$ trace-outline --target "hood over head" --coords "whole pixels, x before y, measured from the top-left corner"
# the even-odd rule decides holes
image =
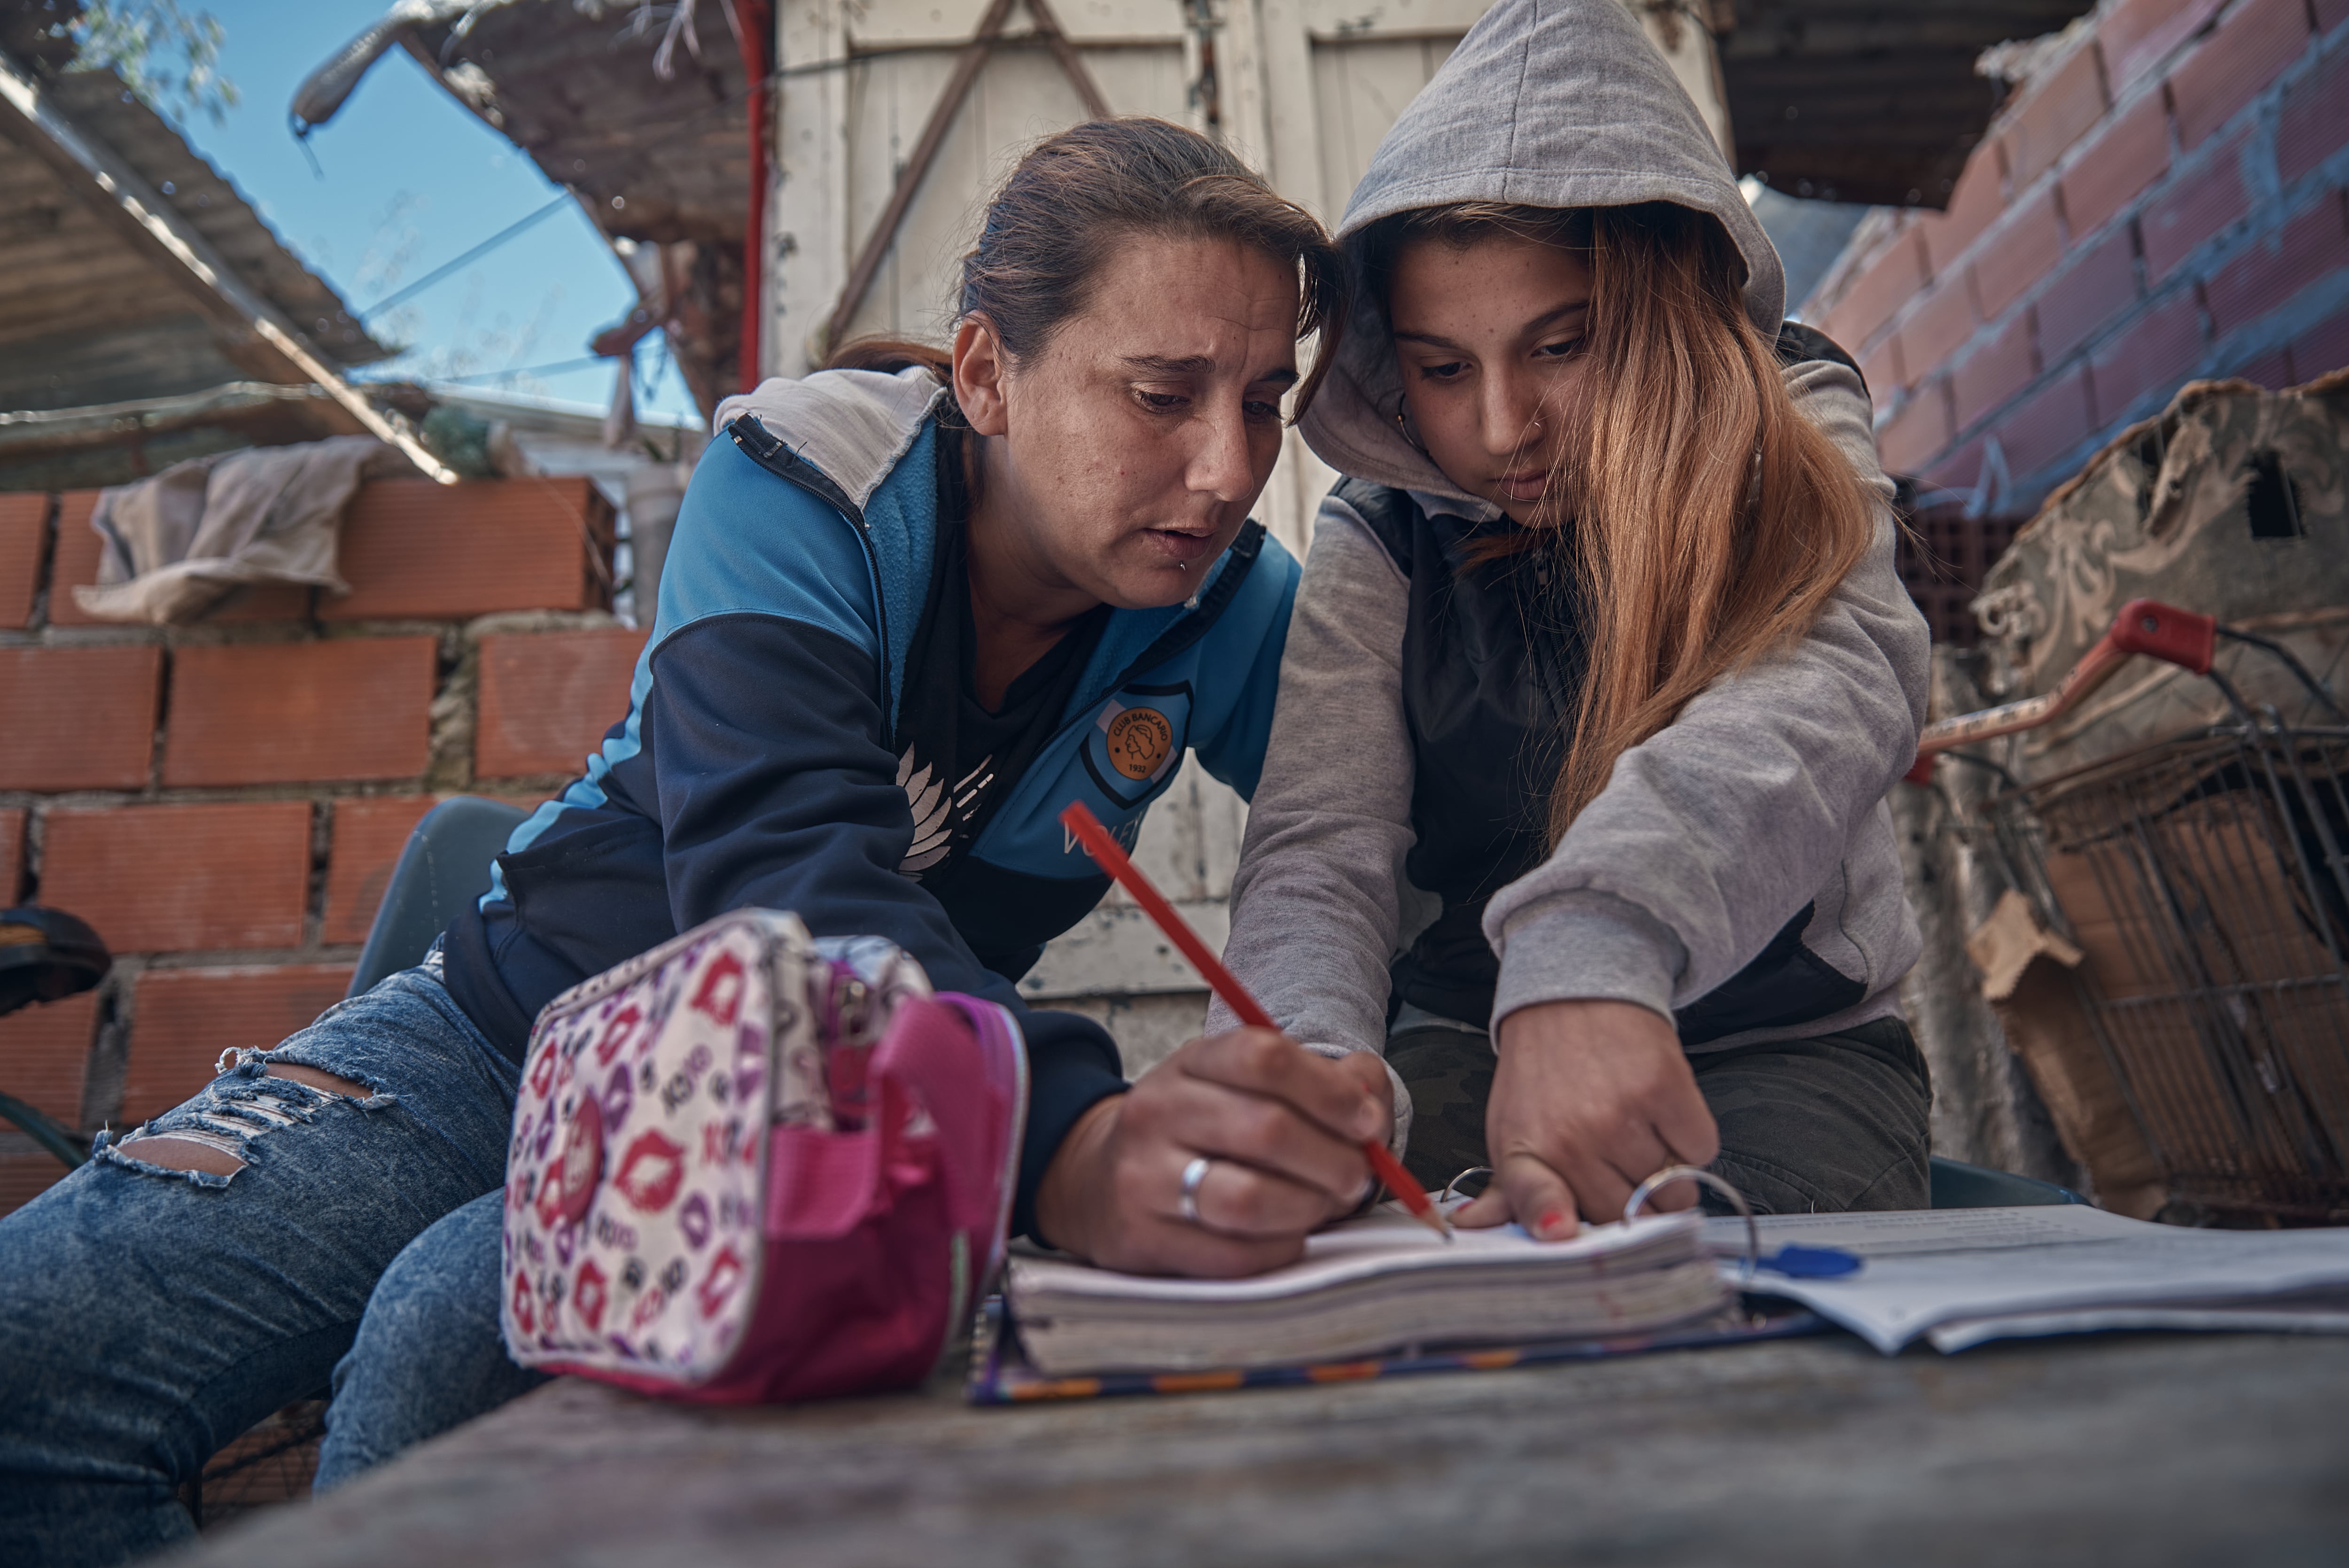
[[[1721,222],[1744,259],[1746,313],[1767,338],[1778,333],[1785,294],[1782,263],[1697,109],[1621,0],[1500,0],[1475,25],[1381,140],[1337,229],[1360,284],[1362,233],[1376,220],[1411,210],[1475,201],[1554,208],[1614,206],[1663,201],[1709,213]],[[1358,286],[1352,317],[1335,367],[1299,428],[1321,459],[1347,475],[1492,509],[1460,491],[1403,437],[1393,418],[1402,389],[1382,304]]]

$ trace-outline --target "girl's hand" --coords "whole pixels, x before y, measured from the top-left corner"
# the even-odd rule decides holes
[[[1050,1243],[1103,1266],[1135,1273],[1234,1276],[1261,1272],[1300,1257],[1307,1233],[1359,1204],[1371,1180],[1361,1141],[1389,1137],[1392,1103],[1384,1068],[1374,1056],[1324,1059],[1270,1030],[1237,1029],[1188,1043],[1124,1093],[1096,1103],[1071,1129],[1045,1173],[1037,1196],[1038,1226]],[[1212,1161],[1195,1194],[1197,1223],[1182,1215],[1182,1184],[1186,1167],[1200,1155]]]
[[[1462,1226],[1495,1226],[1514,1217],[1538,1240],[1559,1241],[1576,1234],[1578,1222],[1601,1222],[1619,1219],[1634,1187],[1669,1164],[1708,1165],[1718,1154],[1718,1133],[1670,1020],[1645,1006],[1613,1001],[1580,1000],[1544,1004],[1515,1011],[1504,1019],[1498,1037],[1498,1064],[1487,1108],[1487,1146],[1496,1176],[1485,1191],[1454,1216]],[[1654,1199],[1657,1210],[1685,1209],[1698,1201],[1692,1184],[1674,1184]]]

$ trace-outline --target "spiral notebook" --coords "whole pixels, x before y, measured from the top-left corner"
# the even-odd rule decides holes
[[[980,1403],[1317,1382],[1433,1371],[1475,1370],[1809,1332],[1818,1320],[1800,1310],[1757,1317],[1745,1309],[1710,1256],[1695,1215],[1660,1216],[1589,1228],[1568,1243],[1538,1243],[1516,1228],[1458,1232],[1449,1245],[1391,1207],[1317,1233],[1299,1263],[1244,1279],[1202,1280],[1126,1275],[1050,1254],[1012,1258],[999,1310],[982,1326],[968,1395]]]

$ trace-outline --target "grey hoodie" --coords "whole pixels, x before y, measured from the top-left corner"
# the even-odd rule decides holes
[[[1894,528],[1888,507],[1868,555],[1841,584],[1807,640],[1709,687],[1668,728],[1619,758],[1607,785],[1544,862],[1490,898],[1482,927],[1501,962],[1492,1026],[1517,1008],[1551,1000],[1611,997],[1671,1014],[1741,970],[1808,903],[1803,946],[1864,989],[1856,1006],[1799,1026],[1727,1035],[1692,1049],[1714,1050],[1771,1038],[1821,1035],[1899,1011],[1895,986],[1919,952],[1885,795],[1911,761],[1926,699],[1927,628],[1893,571]],[[1352,1049],[1383,1049],[1390,962],[1427,913],[1402,872],[1412,844],[1413,750],[1400,690],[1408,583],[1362,518],[1335,495],[1322,505],[1289,633],[1271,743],[1235,881],[1227,962],[1296,1038]],[[1399,211],[1476,199],[1563,208],[1664,200],[1713,214],[1747,261],[1746,308],[1758,327],[1777,334],[1784,291],[1781,263],[1691,102],[1619,0],[1501,0],[1475,26],[1384,138],[1339,228],[1350,251],[1369,222]],[[1400,381],[1379,301],[1362,299],[1337,366],[1302,428],[1315,451],[1345,474],[1408,491],[1423,511],[1486,519],[1494,511],[1453,485],[1392,425]],[[1889,500],[1861,381],[1846,365],[1810,359],[1785,372],[1797,404]]]

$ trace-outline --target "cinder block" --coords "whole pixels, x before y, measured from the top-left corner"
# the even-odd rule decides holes
[[[1953,369],[1951,379],[1953,421],[1957,429],[1965,430],[2030,383],[2035,373],[2029,313],[2022,313],[1989,340],[1976,345],[1971,353]]]
[[[315,1021],[322,1011],[342,998],[351,978],[352,969],[339,965],[150,971],[140,980],[119,1121],[129,1127],[186,1101],[214,1077],[221,1054],[233,1048],[270,1049]]]
[[[481,638],[475,760],[476,775],[485,779],[576,773],[610,727],[626,717],[634,667],[647,635],[642,630],[609,629],[493,635]]]
[[[2004,135],[2005,159],[2013,190],[2021,193],[2101,118],[2107,108],[2096,46],[2092,39],[2033,84],[2027,96],[2008,117]]]
[[[2092,237],[2159,177],[2168,165],[2168,127],[2165,97],[2158,90],[2146,93],[2135,104],[2108,120],[2059,180],[2065,214],[2075,245]]]
[[[0,1154],[0,1218],[14,1212],[67,1175],[68,1168],[47,1154]]]
[[[2245,252],[2205,281],[2204,296],[2215,334],[2220,337],[2269,314],[2308,285],[2349,266],[2349,227],[2345,227],[2341,192],[2326,191],[2312,205],[2288,220],[2278,231],[2254,239]]]
[[[0,628],[21,628],[29,625],[36,593],[52,501],[47,493],[0,493]]]
[[[592,579],[591,562],[599,554],[608,562],[611,511],[585,478],[475,480],[445,487],[422,479],[378,480],[363,486],[347,516],[339,567],[354,591],[347,596],[321,595],[319,615],[329,622],[375,618],[462,619],[507,610],[605,608],[605,591]]]
[[[2043,363],[2054,366],[2101,329],[2130,310],[2137,299],[2133,239],[2126,225],[2119,225],[2085,249],[2076,248],[2061,271],[2046,286],[2035,304],[2039,344]]]
[[[1992,138],[1980,144],[1969,158],[1944,212],[1920,214],[1916,226],[1924,244],[1928,265],[1935,277],[1947,274],[1968,246],[2002,214],[2004,210],[2002,138]]]
[[[1994,320],[2053,269],[2064,249],[2052,191],[2044,191],[2010,211],[1971,264],[1977,303],[1985,320]]]
[[[2250,206],[2240,167],[2240,138],[2217,149],[2201,166],[2180,175],[2158,192],[2138,218],[2148,282],[2157,285],[2201,243],[2245,215]]]
[[[177,655],[163,773],[167,786],[195,786],[375,779],[421,775],[429,761],[430,709],[437,671],[438,642],[430,636],[184,647]]]
[[[1920,383],[1943,365],[1974,335],[1978,325],[1963,273],[1941,279],[1904,319],[1900,327],[1903,370],[1912,385]]]
[[[2182,383],[2200,359],[2204,349],[2199,304],[2192,289],[2180,290],[2127,324],[2127,329],[2113,335],[2089,362],[2096,408],[2108,420],[2122,418],[2152,392],[2163,400]]]
[[[2012,476],[2019,481],[2073,452],[2096,428],[2085,366],[2050,377],[2042,388],[2014,405],[1995,428]]]
[[[345,798],[333,802],[332,833],[322,940],[330,944],[357,944],[365,941],[391,875],[413,828],[436,802],[431,796]]]
[[[1856,348],[1867,343],[1888,319],[1928,282],[1923,242],[1913,227],[1901,232],[1861,270],[1829,309],[1818,325],[1837,342]]]
[[[2296,382],[2305,383],[2339,368],[2349,367],[2349,311],[2335,315],[2305,333],[2291,346]]]
[[[2158,66],[2215,15],[2226,0],[2127,0],[2097,21],[2098,42],[2106,60],[2109,85],[2116,95]]]
[[[2314,73],[2288,89],[2282,102],[2274,140],[2280,179],[2289,185],[2349,143],[2349,45],[2337,46]]]
[[[0,810],[0,907],[13,906],[19,901],[23,888],[27,812],[21,809]]]
[[[1879,456],[1886,471],[1897,474],[1915,474],[1949,445],[1952,434],[1945,382],[1935,379],[1914,387],[1901,409],[1878,430]]]
[[[132,807],[93,810],[53,810],[47,818],[42,869],[42,901],[87,920],[118,954],[293,946],[301,940],[309,877],[311,805],[297,800]]]
[[[149,644],[88,647],[22,647],[0,652],[0,786],[2,789],[143,789],[149,779],[162,669],[162,650]]]
[[[2311,36],[2304,0],[2239,0],[2221,19],[2217,28],[2171,70],[2167,81],[2181,149],[2191,151],[2261,91],[2309,46]]]
[[[98,1003],[94,990],[46,1004],[35,1004],[0,1019],[0,1089],[26,1101],[73,1128],[80,1125],[86,1071],[95,1036]]]

